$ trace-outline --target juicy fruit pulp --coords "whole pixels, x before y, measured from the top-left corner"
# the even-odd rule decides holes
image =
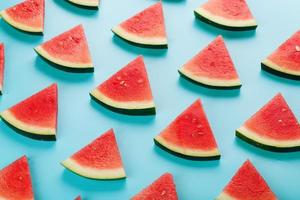
[[[38,33],[43,32],[44,26],[44,10],[45,4],[44,0],[26,0],[12,7],[2,11],[0,14],[6,22],[18,29],[28,32]]]
[[[195,56],[185,64],[183,66],[179,71],[180,74],[186,78],[200,84],[208,87],[221,88],[236,88],[241,87],[241,83],[238,76],[231,58],[223,40],[222,36],[218,36],[215,40],[210,43],[207,47],[202,50]]]
[[[125,173],[122,162],[120,154],[116,140],[115,135],[112,129],[111,129],[77,152],[71,156],[71,157],[61,163],[64,165],[64,166],[73,172],[85,177],[93,179],[116,179],[125,178]]]
[[[162,48],[167,47],[167,38],[165,28],[164,18],[163,14],[162,3],[158,2],[142,11],[113,28],[112,31],[118,36],[130,42],[135,44],[144,46]]]
[[[4,51],[4,44],[2,43],[0,43],[0,94],[2,94],[3,87],[4,73],[5,56]]]
[[[102,83],[90,93],[91,97],[110,109],[121,113],[130,114],[138,114],[142,115],[151,114],[155,114],[155,107],[152,94],[150,85],[144,62],[142,56],[139,56],[113,75],[108,79]]]
[[[220,154],[218,150],[217,144],[214,137],[207,118],[204,111],[200,100],[197,100],[191,105],[183,112],[166,128],[157,136],[154,139],[157,144],[167,150],[171,151],[177,155],[192,159],[215,159],[220,158]]]
[[[271,190],[267,184],[264,179],[259,173],[249,160],[247,160],[240,168],[222,192],[217,198],[217,200],[275,200],[277,199],[275,195]]]
[[[298,122],[295,116],[281,94],[279,93],[263,107],[249,119],[239,128],[236,130],[237,136],[259,147],[264,148],[269,150],[280,151],[298,150],[300,146],[300,127]]]

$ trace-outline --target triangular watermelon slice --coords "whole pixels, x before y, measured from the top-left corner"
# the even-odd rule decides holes
[[[145,66],[142,56],[139,56],[124,67],[92,91],[90,93],[91,97],[98,102],[110,109],[117,112],[126,114],[137,115],[142,115],[155,114],[155,105],[153,99],[152,93]]]
[[[157,136],[154,139],[155,143],[164,149],[179,156],[190,159],[202,159],[207,160],[220,158],[220,154],[212,131],[205,113],[200,100],[198,99],[183,112],[166,128]]]
[[[74,199],[77,200],[81,200],[81,196],[78,196]]]
[[[44,16],[45,4],[44,0],[24,0],[24,1],[14,6],[1,11],[0,16],[9,24],[14,27],[23,31],[35,33],[42,33],[44,29]]]
[[[90,54],[87,40],[84,31],[82,24],[75,27],[61,34],[46,42],[35,48],[36,52],[44,58],[49,61],[62,67],[61,69],[67,71],[82,72],[86,71],[89,72],[94,70]]]
[[[194,11],[195,15],[202,21],[220,28],[229,30],[238,31],[253,29],[256,29],[257,24],[245,0],[208,0],[208,1],[196,9]]]
[[[35,139],[50,140],[55,140],[56,131],[57,123],[57,111],[58,107],[57,94],[57,84],[52,84],[52,85],[44,89],[28,98],[6,110],[1,113],[1,117],[6,123],[14,128],[24,135]]]
[[[3,89],[4,73],[4,71],[5,57],[4,44],[2,43],[0,43],[0,94],[2,94]]]
[[[3,200],[34,200],[34,196],[32,186],[30,171],[27,158],[26,156],[23,156],[9,165],[4,168],[0,171],[0,199]]]
[[[79,175],[87,178],[96,179],[118,179],[125,178],[126,176],[123,166],[120,153],[118,147],[113,129],[110,129],[105,133],[77,152],[70,157],[66,160],[62,162],[62,165],[73,172]]]
[[[300,79],[300,31],[298,31],[293,35],[276,49],[275,51],[264,60],[263,60],[261,64],[262,68],[263,69],[269,72],[279,75],[283,77],[294,79]]]
[[[93,8],[93,7],[97,8],[99,5],[99,0],[67,0],[70,2],[80,6],[90,7]]]
[[[219,36],[190,60],[179,69],[179,73],[185,78],[201,85],[214,88],[223,89],[228,89],[237,88],[241,87],[241,83],[234,65],[226,46],[222,36]]]
[[[164,20],[162,4],[160,1],[133,16],[112,29],[112,30],[116,35],[129,42],[141,46],[145,46],[155,48],[167,48],[167,39]]]
[[[165,173],[156,180],[150,185],[139,193],[130,199],[133,200],[178,200],[178,198],[175,184],[173,178],[172,174],[169,173]]]
[[[223,190],[221,194],[215,200],[278,200],[263,178],[248,159],[239,169],[228,184]]]
[[[295,116],[281,94],[279,93],[256,113],[249,119],[239,128],[236,131],[236,135],[242,139],[264,149],[276,151],[285,151],[300,150],[300,127],[298,122]]]

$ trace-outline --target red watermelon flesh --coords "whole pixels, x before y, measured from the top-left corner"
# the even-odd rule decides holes
[[[57,84],[53,84],[48,87],[35,94],[19,103],[15,105],[1,113],[1,117],[7,122],[11,125],[23,131],[33,134],[44,136],[51,135],[55,135],[57,124],[57,112],[58,108],[57,93]]]
[[[1,170],[0,173],[0,199],[19,200],[33,200],[34,198],[31,179],[29,166],[28,163],[26,156],[23,156],[6,167]]]
[[[126,177],[122,162],[115,136],[114,131],[111,129],[105,133],[83,148],[71,156],[71,157],[61,163],[66,167],[75,173],[88,178],[99,179],[113,179],[122,178]]]
[[[182,75],[198,83],[210,86],[221,87],[235,87],[241,85],[238,75],[224,41],[222,37],[223,36],[219,36],[195,56],[185,64],[183,66],[179,71]]]
[[[168,173],[166,173],[161,176],[149,186],[133,197],[131,200],[178,200],[175,183],[174,182],[172,174]]]
[[[82,24],[75,27],[61,34],[46,42],[35,48],[36,51],[43,57],[52,62],[65,67],[72,68],[93,68],[93,66],[90,54],[87,40],[84,31]]]
[[[275,200],[277,199],[274,193],[273,193],[264,179],[249,160],[247,160],[241,167],[233,177],[226,187],[224,189],[217,199],[218,200]]]
[[[154,139],[157,143],[177,154],[183,155],[189,157],[219,157],[220,155],[214,136],[205,113],[202,104],[200,100],[198,99],[183,112],[166,128]]]
[[[1,12],[1,15],[4,19],[6,21],[13,26],[19,29],[30,32],[43,32],[44,26],[44,14],[45,4],[44,0],[26,0],[16,5]]]
[[[74,199],[77,200],[81,200],[81,196],[78,196]]]
[[[4,72],[5,57],[3,56],[5,56],[4,53],[4,45],[2,42],[0,45],[0,92],[2,93],[3,88]]]
[[[280,72],[293,75],[300,76],[300,31],[298,31],[282,44],[270,55],[261,63],[268,67]]]
[[[112,29],[114,33],[127,40],[132,42],[137,43],[148,45],[167,45],[167,39],[164,20],[162,4],[163,3],[159,2],[155,4],[138,13],[132,17],[123,22],[119,25]]]

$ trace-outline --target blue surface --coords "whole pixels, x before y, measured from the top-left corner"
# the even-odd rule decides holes
[[[59,104],[58,137],[56,142],[43,142],[30,139],[17,134],[2,122],[0,124],[0,167],[3,167],[25,153],[30,159],[30,163],[35,195],[36,199],[50,200],[59,199],[72,199],[79,194],[88,199],[122,200],[127,199],[149,184],[164,172],[169,171],[174,175],[180,199],[194,200],[199,199],[209,200],[216,197],[242,163],[249,157],[281,200],[296,200],[300,195],[299,185],[300,175],[300,153],[273,153],[258,149],[235,138],[234,130],[278,92],[281,91],[299,119],[300,103],[299,82],[283,79],[260,71],[260,61],[299,28],[299,14],[300,0],[282,1],[266,0],[262,1],[248,0],[249,5],[259,24],[256,32],[235,32],[223,31],[204,24],[194,19],[193,10],[205,0],[167,0],[163,2],[169,42],[169,50],[152,50],[135,47],[113,36],[110,29],[121,21],[155,2],[143,0],[103,0],[98,11],[78,8],[62,0],[47,0],[46,7],[45,33],[43,37],[23,33],[0,21],[0,40],[6,44],[6,64],[4,93],[1,98],[0,110],[3,110],[54,82],[59,84]],[[88,92],[139,54],[144,55],[157,108],[157,115],[153,117],[133,117],[114,113],[91,101]],[[221,161],[188,161],[171,155],[155,146],[152,139],[157,134],[176,116],[197,98],[201,98],[222,154]],[[179,78],[177,69],[202,48],[219,34],[223,34],[243,84],[240,91],[219,91],[202,88]],[[59,163],[108,129],[114,127],[128,177],[125,181],[98,181],[82,178],[64,169]],[[80,23],[84,24],[94,63],[96,67],[94,74],[74,74],[57,70],[39,58],[33,50],[35,46]],[[0,10],[18,2],[18,0],[0,1]]]

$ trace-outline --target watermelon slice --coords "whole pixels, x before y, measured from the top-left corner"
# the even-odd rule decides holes
[[[208,0],[208,1],[196,9],[194,11],[195,15],[202,21],[206,23],[211,24],[217,27],[228,30],[239,31],[245,30],[256,29],[257,24],[245,0]]]
[[[248,159],[240,168],[228,184],[223,190],[221,194],[215,200],[277,200],[275,194],[273,193],[264,179]]]
[[[79,175],[87,178],[96,179],[120,179],[126,177],[118,147],[113,129],[110,129],[105,133],[83,148],[74,154],[66,160],[62,162],[62,165],[73,172]]]
[[[142,55],[140,56],[128,64],[123,68],[112,76],[107,80],[99,85],[97,88],[90,92],[91,97],[99,103],[116,112],[134,115],[142,115],[155,114],[155,105],[153,99],[151,89]]]
[[[133,197],[130,199],[133,200],[178,200],[178,198],[175,185],[172,174],[168,173],[166,173],[161,176],[149,186]]]
[[[287,151],[300,150],[300,127],[298,122],[295,116],[281,94],[279,93],[240,127],[236,131],[236,135],[242,139],[257,146],[268,150],[277,151]]]
[[[4,168],[0,171],[0,199],[3,200],[33,200],[34,196],[32,186],[30,171],[27,158],[26,156],[23,156],[9,165]]]
[[[155,143],[159,146],[168,151],[182,157],[190,159],[202,159],[206,160],[215,159],[220,159],[220,154],[215,139],[200,100],[198,99],[183,112],[166,128],[157,136],[154,139]]]
[[[167,38],[165,28],[164,18],[163,14],[162,3],[158,2],[133,16],[112,29],[113,33],[125,40],[133,44],[140,46],[145,46],[155,48],[167,48]]]
[[[52,85],[35,94],[19,103],[4,111],[0,114],[3,121],[14,128],[19,132],[24,135],[35,139],[50,140],[55,140],[56,129],[57,125],[57,111],[58,107],[57,96],[57,84],[52,84]]]
[[[0,15],[7,23],[16,28],[26,32],[38,33],[42,33],[44,29],[44,16],[45,4],[44,0],[26,0],[14,6],[1,11]]]
[[[3,88],[4,72],[5,57],[4,52],[4,44],[2,43],[0,43],[0,94],[2,94]]]
[[[61,34],[46,42],[35,48],[36,52],[44,58],[52,63],[57,64],[59,68],[66,71],[83,72],[89,72],[94,70],[93,66],[86,37],[84,31],[82,24],[75,27]]]
[[[77,5],[86,7],[97,8],[99,4],[99,0],[68,0],[68,1]]]
[[[183,77],[196,83],[204,86],[209,87],[220,89],[226,89],[239,88],[241,87],[241,83],[231,58],[223,40],[222,36],[218,36],[215,40],[210,43],[207,47],[202,50],[195,56],[185,64],[183,66],[179,71],[179,72]]]
[[[282,44],[270,55],[264,60],[263,60],[261,64],[262,68],[263,69],[269,72],[279,75],[283,77],[300,80],[300,31],[298,31],[286,41]]]
[[[81,200],[81,196],[78,196],[74,199],[77,200]]]

